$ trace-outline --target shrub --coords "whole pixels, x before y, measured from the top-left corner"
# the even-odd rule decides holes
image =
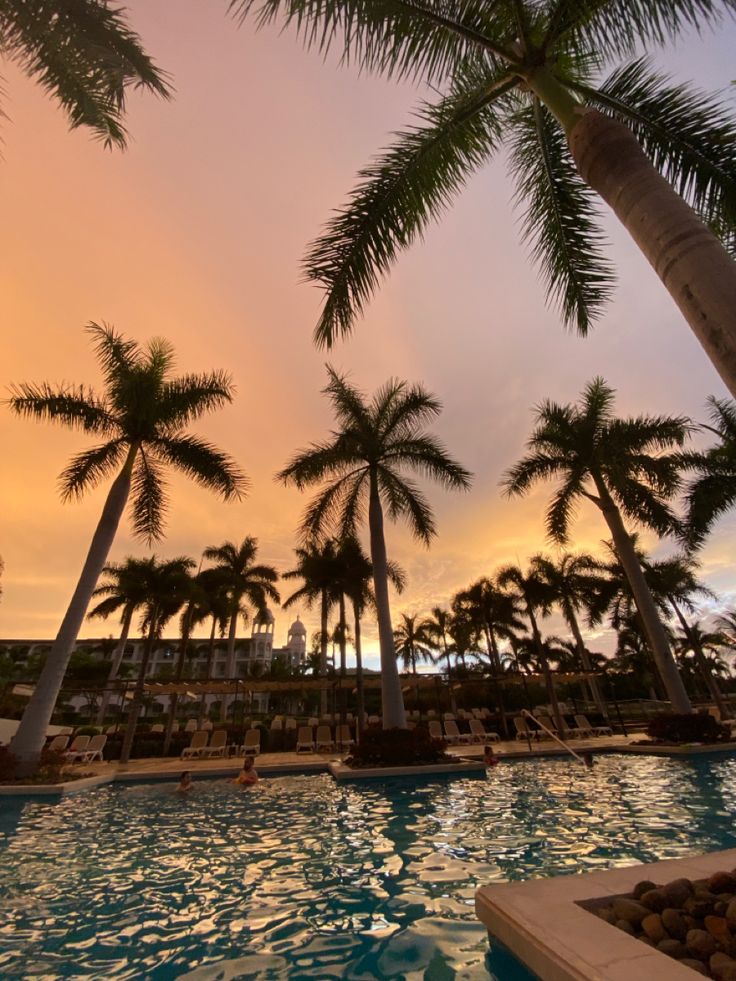
[[[395,728],[387,730],[376,727],[368,727],[363,733],[359,743],[345,762],[349,765],[358,767],[379,766],[408,766],[448,761],[452,759],[446,755],[443,741],[431,738],[426,728],[418,727],[412,730]]]
[[[35,773],[27,778],[19,781],[23,783],[31,783],[52,784],[61,782],[64,778],[62,771],[65,764],[63,751],[50,751],[44,747],[40,755],[39,764]],[[12,783],[17,779],[16,770],[18,761],[16,756],[6,747],[0,747],[0,783]]]
[[[0,748],[0,783],[11,781],[14,777],[17,760],[15,756],[6,745]]]
[[[663,713],[654,717],[649,723],[647,731],[648,736],[655,741],[678,744],[687,743],[712,743],[729,740],[730,735],[730,728],[722,725],[712,716],[706,713],[689,714]]]
[[[79,726],[75,731],[75,736],[80,735],[88,735],[92,736],[97,735],[101,731],[98,727],[91,725]]]

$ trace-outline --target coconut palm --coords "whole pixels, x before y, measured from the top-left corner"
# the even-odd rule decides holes
[[[674,634],[673,642],[682,666],[693,676],[693,685],[698,679],[707,698],[713,698],[711,682],[718,677],[722,679],[729,677],[728,665],[721,655],[724,649],[728,644],[725,637],[718,632],[707,630],[700,621],[690,621],[686,630]],[[726,707],[717,703],[721,719],[730,718],[730,713]]]
[[[532,569],[553,591],[554,599],[573,635],[580,669],[588,673],[587,683],[593,700],[599,712],[607,718],[607,712],[597,679],[590,674],[592,667],[587,649],[583,639],[578,620],[580,614],[585,611],[593,622],[601,620],[599,610],[601,597],[609,593],[610,585],[601,563],[589,554],[564,553],[557,560],[541,554],[532,557],[530,564]]]
[[[537,661],[543,675],[546,689],[554,720],[559,732],[564,734],[566,727],[560,710],[553,677],[550,668],[538,623],[538,614],[544,616],[549,613],[554,602],[554,594],[548,583],[539,576],[535,569],[531,567],[526,573],[519,565],[507,565],[498,571],[496,579],[499,586],[515,594],[523,607],[531,628],[531,638]]]
[[[255,7],[260,25],[276,19],[295,25],[305,43],[324,51],[335,47],[362,70],[419,81],[441,92],[436,100],[420,104],[416,122],[399,133],[387,151],[360,172],[358,186],[307,253],[306,276],[323,287],[327,298],[315,332],[317,340],[328,344],[347,332],[400,252],[422,236],[430,220],[439,218],[470,176],[506,146],[523,213],[524,236],[541,271],[549,297],[555,300],[566,323],[586,334],[609,298],[614,278],[599,221],[596,194],[613,209],[662,280],[732,392],[736,395],[736,267],[728,253],[736,239],[736,127],[725,98],[706,95],[691,86],[674,82],[634,52],[663,44],[694,24],[701,30],[719,26],[722,12],[734,9],[730,0],[634,0],[625,4],[587,0],[429,0],[423,3],[382,0],[231,0],[231,6],[243,17]]]
[[[445,657],[447,664],[448,683],[451,679],[451,665],[449,640],[452,620],[452,612],[435,605],[431,611],[431,616],[426,619],[426,628],[428,636],[435,644],[441,645],[441,650]]]
[[[330,538],[320,542],[311,541],[295,550],[297,564],[295,568],[282,574],[283,579],[303,579],[303,585],[286,599],[282,605],[285,609],[303,602],[310,610],[318,601],[320,606],[320,673],[325,674],[327,669],[328,623],[330,611],[336,600],[336,583],[339,573],[337,554],[337,543]]]
[[[526,445],[530,452],[504,475],[504,484],[508,495],[524,496],[537,481],[557,479],[561,484],[546,512],[548,538],[562,545],[568,542],[569,528],[581,499],[593,502],[609,527],[617,555],[626,573],[653,655],[675,712],[691,712],[691,706],[632,540],[624,524],[624,517],[664,535],[679,527],[668,502],[681,486],[680,467],[677,455],[666,451],[683,446],[690,428],[687,418],[643,416],[618,420],[613,414],[614,392],[600,377],[587,384],[577,405],[561,405],[547,400],[535,409],[535,428]]]
[[[106,620],[109,616],[120,613],[121,630],[120,637],[113,654],[106,687],[103,693],[96,721],[98,726],[103,725],[111,694],[110,687],[117,677],[125,650],[134,614],[146,602],[145,585],[145,576],[148,566],[148,561],[128,557],[121,563],[112,563],[105,566],[101,573],[108,578],[95,588],[92,595],[96,597],[104,597],[87,614],[89,619],[99,618]]]
[[[419,620],[418,614],[410,615],[402,612],[397,628],[393,631],[396,657],[401,660],[404,670],[411,670],[412,674],[417,675],[417,661],[420,660],[426,663],[434,663],[434,658],[431,648],[431,627],[427,620]]]
[[[126,136],[123,121],[127,94],[130,89],[144,89],[166,98],[170,93],[165,77],[144,50],[139,37],[130,27],[123,8],[114,8],[105,0],[71,0],[60,7],[45,0],[0,3],[0,48],[5,58],[16,63],[52,97],[66,113],[72,128],[86,126],[106,145],[125,146]]]
[[[268,599],[278,602],[280,597],[275,585],[279,577],[274,567],[263,564],[256,564],[258,549],[257,539],[248,535],[239,543],[227,541],[218,546],[208,546],[203,553],[204,558],[214,563],[227,587],[230,604],[230,615],[227,649],[226,676],[231,679],[235,677],[235,648],[238,623],[241,617],[246,622],[250,608],[261,615],[265,612]],[[223,698],[223,717],[226,718],[229,697]]]
[[[278,476],[284,483],[293,483],[301,489],[316,484],[326,484],[308,508],[301,528],[307,537],[327,535],[331,529],[340,539],[356,533],[358,525],[368,516],[380,644],[383,727],[405,727],[406,721],[399,677],[395,659],[388,586],[389,577],[384,528],[384,507],[391,519],[406,518],[415,537],[428,546],[436,532],[431,509],[423,493],[405,472],[415,470],[451,489],[468,489],[471,475],[450,457],[439,441],[422,427],[441,412],[441,403],[421,386],[393,379],[377,390],[370,399],[328,366],[329,382],[325,390],[337,417],[338,429],[330,439],[299,452]]]
[[[141,628],[146,635],[140,667],[130,706],[120,757],[120,764],[128,764],[139,716],[143,703],[146,672],[155,643],[159,640],[167,623],[181,608],[191,594],[191,571],[196,564],[187,556],[161,562],[153,555],[141,569],[141,578],[146,596],[141,623]]]
[[[186,431],[187,426],[202,415],[233,401],[233,386],[227,373],[213,372],[172,377],[174,354],[172,346],[163,339],[154,339],[143,349],[108,326],[90,324],[88,328],[103,375],[104,391],[100,396],[85,386],[21,384],[12,388],[7,404],[19,416],[57,423],[97,437],[101,442],[74,457],[60,477],[63,500],[77,499],[115,474],[75,590],[42,673],[13,740],[13,751],[19,760],[21,770],[35,768],[73,647],[129,498],[134,534],[150,542],[161,537],[168,505],[164,474],[168,465],[226,500],[241,499],[246,487],[246,479],[233,460],[210,443]]]
[[[736,504],[736,402],[713,398],[708,399],[712,426],[701,426],[718,437],[718,443],[704,452],[683,454],[683,463],[697,474],[688,485],[686,499],[688,513],[684,537],[690,547],[698,547],[703,543],[714,522]]]
[[[224,638],[229,623],[230,605],[227,579],[218,568],[204,569],[198,576],[199,590],[191,617],[192,628],[208,619],[211,621],[204,678],[211,679],[216,637]],[[202,693],[200,700],[198,728],[201,728],[204,720],[206,705],[206,694]]]

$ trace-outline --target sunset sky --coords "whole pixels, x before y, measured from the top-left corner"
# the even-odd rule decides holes
[[[272,479],[295,449],[324,436],[332,420],[323,395],[326,359],[368,391],[393,375],[425,383],[445,404],[436,429],[454,456],[476,475],[471,493],[457,496],[429,487],[440,535],[429,551],[415,544],[403,527],[388,527],[388,552],[408,570],[409,588],[392,609],[422,613],[504,562],[521,560],[544,547],[543,510],[549,488],[514,503],[501,498],[498,478],[521,454],[531,423],[531,407],[544,397],[571,402],[590,378],[601,373],[618,391],[620,412],[684,413],[703,421],[705,397],[726,392],[678,311],[641,255],[614,221],[606,222],[621,280],[614,301],[593,335],[584,341],[564,332],[521,245],[503,158],[476,175],[444,220],[400,260],[351,339],[327,355],[314,349],[310,338],[321,300],[318,291],[300,280],[303,249],[353,185],[355,173],[410,118],[411,107],[425,91],[364,76],[303,50],[291,34],[236,26],[225,14],[226,2],[139,0],[128,4],[132,23],[159,64],[171,74],[176,93],[170,103],[135,94],[128,113],[129,150],[107,152],[84,131],[69,132],[65,117],[41,91],[12,66],[3,65],[0,179],[2,214],[0,277],[4,331],[0,386],[38,380],[100,383],[83,325],[90,320],[107,321],[141,342],[159,333],[174,343],[181,371],[226,367],[238,386],[236,403],[196,427],[236,457],[253,481],[246,501],[228,505],[175,477],[166,539],[155,548],[158,555],[200,554],[204,547],[254,534],[260,542],[260,558],[282,570],[292,567],[295,528],[306,499]],[[13,418],[5,408],[0,414],[3,467],[0,553],[5,563],[0,604],[0,637],[52,638],[73,588],[106,492],[102,487],[80,504],[60,504],[55,480],[70,456],[87,445],[84,436]],[[735,76],[736,27],[731,23],[716,36],[689,39],[655,59],[682,80],[695,79],[706,89],[724,88]],[[703,574],[727,605],[736,601],[733,561],[736,517],[721,520],[703,553]],[[586,507],[574,525],[574,547],[595,549],[607,532],[598,514]],[[145,552],[124,523],[110,558]],[[276,643],[282,643],[293,614],[277,612]],[[86,626],[86,636],[117,632],[113,622]],[[375,651],[374,625],[366,623],[367,647]],[[311,630],[317,618],[301,610]],[[592,647],[611,647],[601,636]]]

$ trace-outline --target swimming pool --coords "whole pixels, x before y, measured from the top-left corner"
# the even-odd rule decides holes
[[[694,762],[647,757],[603,756],[591,772],[563,760],[535,760],[499,765],[485,779],[401,780],[338,786],[326,775],[271,778],[245,791],[221,781],[201,781],[187,799],[175,795],[172,784],[109,786],[55,803],[0,798],[0,977],[71,977],[228,979],[232,978],[475,979],[514,981],[528,976],[501,951],[487,959],[488,938],[473,914],[476,887],[492,881],[554,875],[736,846],[736,760],[712,757]]]

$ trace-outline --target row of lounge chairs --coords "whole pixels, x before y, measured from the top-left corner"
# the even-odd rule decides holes
[[[226,730],[213,730],[210,740],[210,733],[206,730],[198,730],[192,733],[190,745],[184,748],[181,754],[181,759],[225,757],[237,753],[245,755],[257,755],[260,751],[260,729],[251,729],[246,732],[244,743],[240,745],[228,744],[228,735]]]
[[[449,745],[493,742],[499,741],[499,734],[487,731],[480,719],[472,718],[468,722],[470,731],[466,733],[460,732],[457,723],[452,719],[446,719],[442,724],[437,720],[429,720],[428,725],[429,734],[432,738],[442,740]]]
[[[349,725],[345,724],[336,725],[334,739],[330,725],[316,725],[316,734],[312,725],[302,726],[298,728],[296,752],[331,752],[337,749],[347,751],[354,743]]]
[[[549,732],[559,737],[560,735],[554,722],[549,716],[541,715],[537,717],[540,726],[530,726],[527,717],[518,716],[513,719],[517,740],[522,740],[551,738]],[[565,737],[586,738],[614,735],[612,729],[607,726],[592,726],[584,714],[574,715],[575,725],[566,725]]]
[[[66,762],[75,763],[89,763],[97,759],[104,761],[103,751],[107,741],[107,735],[77,735],[69,748],[70,735],[59,734],[50,741],[46,748],[51,751],[63,753]]]

